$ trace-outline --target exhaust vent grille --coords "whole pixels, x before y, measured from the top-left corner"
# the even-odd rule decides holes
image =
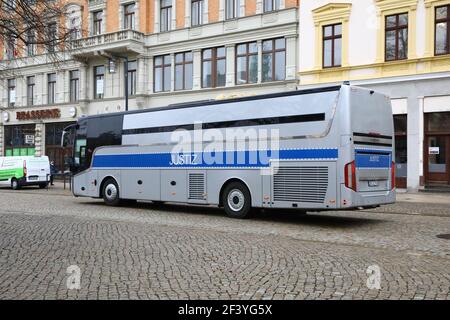
[[[303,166],[301,167],[280,167],[274,177],[273,187],[274,201],[300,202],[313,203],[324,203],[328,186],[328,167],[324,166]]]
[[[189,199],[196,200],[205,200],[205,174],[203,173],[190,173],[189,176]]]

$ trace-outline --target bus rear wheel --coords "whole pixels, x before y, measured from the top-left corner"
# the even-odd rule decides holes
[[[20,189],[21,186],[20,185],[19,181],[16,179],[12,179],[11,182],[11,187],[13,190],[17,190]]]
[[[113,179],[108,179],[103,185],[102,196],[103,194],[103,199],[106,205],[112,206],[116,206],[120,205],[121,201],[120,197],[119,196],[119,188],[115,180]]]
[[[250,193],[247,187],[241,182],[236,181],[230,183],[226,186],[222,195],[222,202],[226,213],[229,217],[234,218],[242,219],[250,217],[251,212],[251,198]]]

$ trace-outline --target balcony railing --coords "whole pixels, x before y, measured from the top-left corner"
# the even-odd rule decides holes
[[[108,33],[102,34],[88,37],[74,40],[71,43],[71,48],[74,50],[79,50],[88,49],[92,47],[103,45],[113,45],[120,42],[127,41],[143,42],[144,38],[143,33],[133,30],[123,30],[118,32]]]

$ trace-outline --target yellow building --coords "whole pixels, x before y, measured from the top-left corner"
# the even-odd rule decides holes
[[[368,0],[346,1],[302,0],[300,10],[299,43],[300,41],[299,82],[300,88],[349,81],[354,84],[370,87],[388,94],[392,99],[396,136],[397,184],[414,191],[426,186],[444,188],[450,184],[450,0]]]

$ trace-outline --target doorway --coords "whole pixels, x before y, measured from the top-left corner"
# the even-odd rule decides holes
[[[428,185],[450,185],[450,112],[439,112],[426,114],[425,129],[425,137],[424,160],[425,183]]]

